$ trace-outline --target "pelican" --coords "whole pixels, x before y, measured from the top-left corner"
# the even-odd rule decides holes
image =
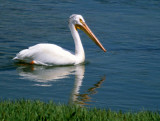
[[[74,14],[70,16],[69,21],[69,27],[74,40],[75,46],[75,54],[73,54],[65,49],[61,48],[61,47],[54,44],[42,43],[32,46],[19,52],[13,59],[16,60],[23,61],[26,63],[42,65],[76,65],[81,63],[84,62],[85,58],[85,55],[81,40],[79,35],[78,30],[79,29],[83,30],[104,52],[106,52],[106,49],[105,49],[97,38],[89,28],[85,22],[84,18],[80,15],[76,14]]]

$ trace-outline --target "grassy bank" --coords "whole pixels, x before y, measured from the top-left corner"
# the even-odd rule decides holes
[[[64,105],[58,105],[51,102],[47,103],[46,103],[39,101],[21,100],[19,101],[1,101],[0,104],[0,120],[5,121],[160,121],[160,114],[157,112],[144,111],[136,113],[132,113],[130,112],[126,113],[118,112],[113,112],[109,110],[92,109],[84,108],[78,106]]]

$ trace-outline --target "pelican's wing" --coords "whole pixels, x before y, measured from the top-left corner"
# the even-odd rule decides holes
[[[52,44],[37,44],[37,45],[30,47],[27,49],[20,51],[14,59],[16,59],[24,61],[28,63],[31,63],[29,62],[34,61],[34,63],[38,64],[47,65],[59,65],[74,64],[75,62],[75,55],[74,55],[68,51],[56,45]]]

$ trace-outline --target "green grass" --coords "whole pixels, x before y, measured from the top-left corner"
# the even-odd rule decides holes
[[[129,112],[125,113],[120,112],[122,111],[116,112],[109,110],[105,110],[93,108],[87,108],[74,105],[69,105],[55,104],[51,101],[47,103],[40,101],[23,100],[19,100],[17,101],[1,101],[0,104],[0,120],[3,121],[160,121],[160,114],[157,112],[143,111],[135,113],[134,113]]]

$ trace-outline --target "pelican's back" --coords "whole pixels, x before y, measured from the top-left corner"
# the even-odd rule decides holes
[[[27,63],[31,63],[33,60],[35,64],[48,65],[60,65],[75,64],[76,60],[76,59],[75,55],[74,55],[68,51],[54,44],[37,44],[37,45],[30,47],[27,49],[25,49],[19,52],[14,59],[17,60],[21,60]]]

